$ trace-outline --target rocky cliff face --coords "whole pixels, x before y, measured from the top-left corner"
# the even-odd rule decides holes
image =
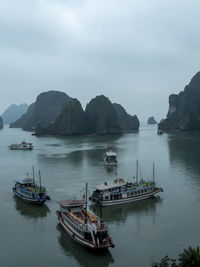
[[[62,136],[73,135],[90,134],[105,135],[109,134],[116,135],[120,135],[125,132],[139,129],[139,122],[136,116],[130,116],[120,104],[112,104],[108,98],[102,95],[96,97],[90,101],[86,108],[85,112],[84,112],[80,103],[77,99],[72,99],[64,93],[55,91],[50,91],[41,94],[37,97],[36,102],[30,105],[26,113],[19,119],[13,123],[10,124],[10,127],[16,127],[23,128],[23,130],[35,130],[35,135],[64,135]]]
[[[88,133],[91,134],[96,134],[100,135],[109,134],[122,134],[122,127],[121,127],[117,113],[114,107],[108,98],[102,95],[96,97],[89,102],[89,104],[87,104],[85,112],[86,116]]]
[[[48,127],[44,128],[40,127],[42,126],[37,127],[36,131],[36,135],[50,134],[53,135],[61,135],[65,136],[72,135],[80,135],[86,133],[86,123],[85,114],[80,103],[77,99],[72,99],[66,103],[63,109],[60,114],[56,119],[54,123],[50,124]]]
[[[181,92],[177,95],[173,94],[169,96],[169,108],[167,116],[167,118],[159,123],[158,128],[166,131],[173,130],[200,130],[200,72],[198,72],[192,79],[189,84],[185,88],[183,92]]]
[[[29,131],[34,129],[39,126],[43,128],[47,127],[48,125],[53,123],[57,117],[61,112],[65,104],[71,99],[69,96],[62,92],[56,91],[49,91],[47,92],[41,93],[37,98],[35,103],[31,104],[28,109],[26,113],[18,120],[10,125],[11,128],[23,128],[23,130],[27,130]]]
[[[3,120],[1,116],[0,119],[0,129],[3,129]]]
[[[147,123],[148,124],[150,125],[157,124],[157,123],[154,117],[152,116],[148,118]]]
[[[24,103],[25,104],[21,104],[19,105],[13,104],[6,109],[2,115],[2,118],[5,124],[9,124],[17,120],[27,111],[28,107],[28,105]]]
[[[114,103],[113,105],[117,113],[120,124],[123,131],[123,132],[127,132],[131,131],[138,130],[140,125],[139,121],[136,115],[132,116],[127,113],[126,111],[120,104]]]

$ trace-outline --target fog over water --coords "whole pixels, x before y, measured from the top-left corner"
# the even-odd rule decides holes
[[[109,97],[112,102],[117,102],[123,105],[130,114],[137,114],[140,120],[146,120],[151,114],[158,120],[166,116],[168,105],[168,97],[170,93],[177,93],[185,87],[193,76],[199,69],[199,62],[200,48],[197,34],[200,29],[199,16],[200,2],[196,0],[187,1],[131,0],[104,0],[100,1],[92,0],[61,1],[55,0],[43,0],[28,1],[0,0],[0,9],[0,114],[12,103],[18,104],[25,102],[29,104],[35,101],[36,96],[43,91],[54,90],[59,90],[79,99],[84,107],[96,95],[103,94]]]

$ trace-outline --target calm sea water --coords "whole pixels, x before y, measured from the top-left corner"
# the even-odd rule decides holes
[[[69,137],[65,138],[49,137],[36,137],[27,132],[17,129],[6,128],[0,131],[0,208],[1,212],[0,225],[0,266],[42,266],[87,266],[91,267],[116,266],[151,266],[152,259],[158,260],[167,254],[172,257],[177,257],[182,250],[190,245],[194,246],[199,245],[200,201],[200,133],[184,133],[164,134],[160,136],[156,134],[156,127],[142,127],[139,132],[134,134],[126,134],[120,137]],[[152,177],[152,163],[155,162],[157,185],[164,187],[164,192],[159,194],[160,198],[153,198],[139,202],[103,208],[103,216],[108,225],[115,244],[115,248],[102,255],[94,254],[80,246],[70,239],[66,235],[58,225],[57,218],[55,213],[58,207],[57,201],[79,196],[87,180],[90,188],[90,194],[95,186],[106,181],[112,181],[115,177],[115,170],[105,168],[103,164],[103,156],[108,144],[112,144],[113,149],[117,152],[119,161],[118,176],[132,181],[135,174],[135,161],[139,159],[141,177]],[[14,198],[12,188],[15,179],[25,177],[27,172],[31,172],[32,165],[41,170],[43,183],[52,199],[42,207],[32,206]],[[17,143],[24,140],[34,144],[34,151],[10,151],[7,146],[13,143]],[[98,209],[94,210],[98,214]]]

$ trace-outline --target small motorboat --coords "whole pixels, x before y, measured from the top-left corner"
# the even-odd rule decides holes
[[[28,143],[24,141],[19,144],[12,144],[9,146],[7,146],[11,149],[16,150],[32,150],[33,148],[33,147],[32,143]]]

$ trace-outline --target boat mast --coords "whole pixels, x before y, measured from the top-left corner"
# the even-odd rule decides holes
[[[136,160],[136,182],[138,185],[138,160]]]
[[[103,218],[102,217],[102,205],[100,203],[100,223],[102,229]]]
[[[155,165],[153,161],[153,183],[155,182],[155,166],[154,165]]]
[[[40,189],[41,191],[41,174],[39,169],[39,177]]]
[[[35,183],[35,179],[34,170],[34,164],[32,167],[33,179],[33,183]]]
[[[87,212],[87,195],[88,187],[88,183],[86,181],[86,197],[85,206]]]

